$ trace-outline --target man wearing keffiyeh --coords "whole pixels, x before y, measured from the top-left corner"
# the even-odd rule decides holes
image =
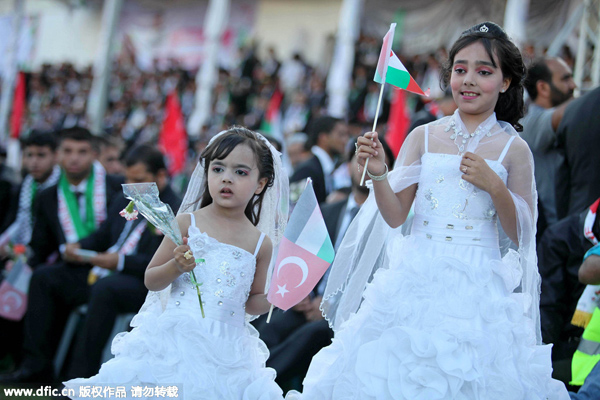
[[[17,204],[11,209],[8,228],[0,233],[0,254],[6,254],[8,250],[7,245],[12,244],[20,244],[29,245],[33,224],[33,206],[35,198],[44,189],[57,183],[60,173],[60,169],[56,163],[56,151],[57,145],[55,137],[50,133],[34,131],[22,140],[23,156],[23,163],[27,173],[19,189],[18,196],[15,200]]]
[[[30,244],[33,253],[27,260],[33,271],[28,290],[28,306],[24,317],[23,358],[20,368],[13,373],[0,375],[0,382],[49,382],[52,378],[52,358],[61,329],[59,321],[65,321],[78,294],[89,290],[85,282],[92,265],[75,265],[65,262],[62,254],[67,243],[77,242],[94,232],[106,218],[108,209],[117,192],[121,191],[122,178],[106,174],[105,170],[96,160],[98,153],[96,138],[86,129],[81,126],[62,130],[59,137],[58,156],[61,171],[57,183],[40,192],[34,207],[35,222],[32,230]],[[3,341],[2,345],[16,347],[14,343],[7,343]],[[83,277],[84,284],[79,284],[79,277]]]
[[[29,246],[33,224],[33,206],[38,194],[43,190],[57,183],[60,173],[60,169],[56,163],[56,151],[57,145],[55,137],[50,133],[33,131],[21,141],[24,167],[27,173],[18,190],[13,196],[12,207],[8,210],[2,210],[8,214],[7,223],[4,230],[0,232],[0,267],[5,263],[4,257],[11,257],[12,249],[17,245]],[[4,360],[3,365],[10,365],[18,356],[19,344],[22,340],[21,329],[22,321],[0,319],[0,330],[3,334],[4,341],[12,345],[0,347],[0,360]],[[6,305],[0,301],[0,306]]]

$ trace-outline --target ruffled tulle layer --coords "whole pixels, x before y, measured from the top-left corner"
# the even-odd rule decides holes
[[[304,383],[304,394],[290,393],[286,399],[382,399],[433,400],[439,399],[506,400],[563,399],[567,393],[563,384],[551,378],[550,346],[536,346],[533,322],[523,315],[530,300],[521,294],[512,293],[521,278],[517,252],[511,252],[501,260],[497,249],[449,244],[409,236],[399,239],[388,248],[392,249],[391,260],[403,260],[386,270],[378,271],[366,289],[360,310],[341,327],[330,346],[324,349],[314,358]]]
[[[269,353],[265,345],[258,337],[257,331],[251,326],[236,327],[208,318],[202,318],[199,311],[192,312],[184,307],[169,307],[168,312],[161,313],[158,309],[149,309],[136,315],[131,325],[135,327],[131,332],[118,335],[113,341],[112,350],[115,357],[102,365],[98,374],[88,379],[75,379],[64,383],[66,387],[75,389],[78,394],[80,388],[96,385],[113,387],[122,386],[129,388],[136,385],[152,387],[157,386],[162,387],[177,385],[180,389],[178,398],[191,400],[208,399],[265,400],[282,399],[282,391],[274,381],[275,371],[264,366]],[[153,306],[160,309],[160,302]],[[127,391],[129,399],[132,391]],[[147,396],[153,399],[157,396]]]

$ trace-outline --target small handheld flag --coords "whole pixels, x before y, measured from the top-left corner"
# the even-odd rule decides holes
[[[6,278],[0,285],[0,317],[15,321],[18,321],[22,319],[27,308],[28,298],[28,292],[29,282],[31,278],[32,272],[31,268],[25,263],[25,257],[19,257],[8,274]]]
[[[429,96],[429,89],[424,93],[410,75],[400,60],[391,49],[395,30],[396,23],[392,23],[389,30],[384,37],[382,46],[375,74],[374,81],[381,84],[381,88],[372,131],[375,131],[385,84],[387,82],[397,87],[420,95]],[[365,175],[367,170],[369,159],[367,158],[363,171],[360,184],[364,186]]]
[[[333,260],[334,256],[334,249],[321,213],[310,179],[307,186],[297,202],[291,215],[279,248],[267,297],[268,301],[273,305],[286,310],[297,304],[313,290]]]
[[[429,96],[430,91],[428,88],[426,92],[423,91],[409,73],[401,61],[393,51],[390,51],[390,55],[385,76],[379,74],[379,69],[376,70],[374,81],[381,84],[385,82],[404,90],[417,94],[425,96]]]

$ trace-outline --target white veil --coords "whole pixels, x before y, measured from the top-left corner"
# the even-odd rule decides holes
[[[271,239],[273,246],[273,252],[267,276],[265,288],[265,294],[269,287],[272,272],[280,242],[283,237],[288,218],[289,202],[289,179],[282,166],[281,154],[263,135],[249,130],[268,146],[273,158],[274,166],[274,178],[272,186],[267,188],[262,202],[257,228]],[[199,160],[192,175],[182,202],[177,214],[190,213],[200,208],[200,201],[204,188],[204,160]],[[158,312],[164,311],[170,294],[171,285],[160,291],[149,291],[145,301],[139,312],[154,310]],[[210,140],[209,145],[222,135],[237,128],[233,127],[229,130],[221,131]],[[245,319],[250,320],[256,317],[247,314]],[[156,307],[160,301],[161,307]]]
[[[515,291],[526,297],[524,314],[532,319],[535,325],[537,342],[541,343],[539,308],[540,278],[538,273],[535,240],[537,213],[537,195],[533,173],[533,159],[529,148],[510,124],[503,121],[497,121],[495,114],[479,126],[481,133],[465,139],[465,152],[469,151],[491,160],[498,160],[507,148],[503,163],[508,173],[507,185],[515,205],[517,221],[518,249],[500,229],[500,250],[503,257],[517,258],[523,273],[519,285]],[[349,227],[335,257],[321,305],[323,314],[333,329],[337,331],[360,306],[365,288],[379,268],[387,268],[390,262],[387,255],[387,247],[394,235],[406,235],[410,233],[412,221],[408,218],[405,224],[396,229],[390,228],[381,216],[372,191]],[[393,190],[399,192],[419,182],[421,171],[421,156],[425,153],[425,142],[428,152],[458,155],[457,143],[461,145],[462,137],[458,141],[451,139],[453,131],[467,132],[457,110],[453,116],[449,116],[417,128],[408,135],[388,179]]]

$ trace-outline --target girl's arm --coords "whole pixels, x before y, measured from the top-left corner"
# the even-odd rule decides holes
[[[269,311],[271,305],[267,300],[265,292],[265,286],[268,270],[270,264],[273,248],[270,238],[266,236],[257,256],[255,274],[248,300],[246,303],[246,313],[253,315],[260,315]]]
[[[158,291],[164,289],[183,273],[193,270],[195,266],[195,262],[194,257],[186,259],[183,254],[191,248],[187,244],[187,236],[183,238],[184,244],[181,246],[176,246],[166,235],[150,262],[145,272],[144,281],[146,287],[152,291]],[[183,237],[187,232],[190,222],[190,218],[182,214],[176,217]]]
[[[417,184],[410,185],[405,189],[397,193],[394,192],[387,179],[379,181],[372,180],[377,206],[383,218],[390,227],[396,228],[405,222],[414,199],[417,188]],[[357,155],[358,163],[364,167],[367,158],[369,159],[368,170],[372,175],[379,176],[386,172],[385,155],[381,142],[379,141],[377,132],[368,132],[364,136],[358,138],[357,143],[359,147]]]

